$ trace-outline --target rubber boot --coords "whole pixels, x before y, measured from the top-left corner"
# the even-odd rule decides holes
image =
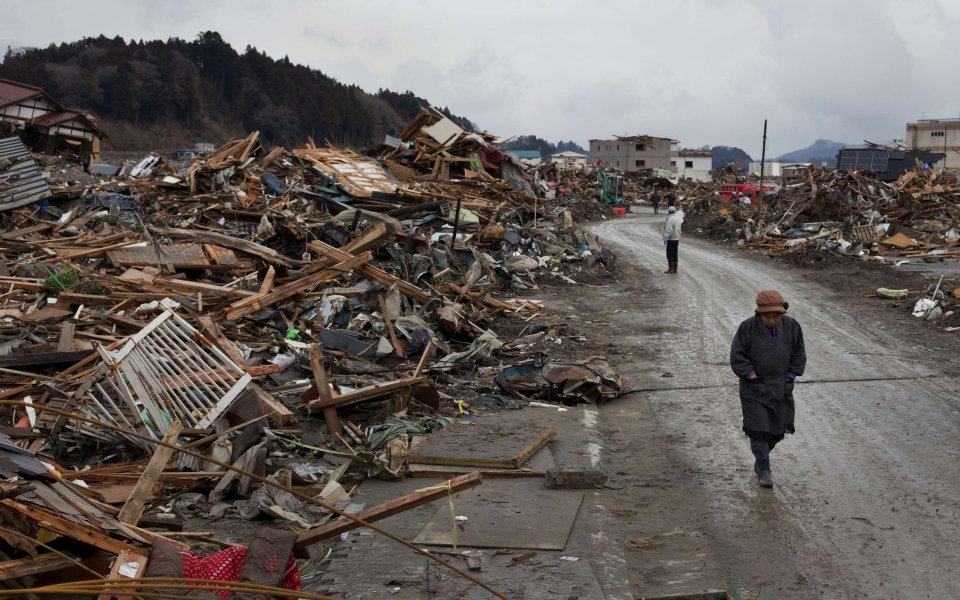
[[[665,271],[663,272],[666,274],[670,274],[674,272],[673,268],[673,264],[672,262],[668,262],[668,269]]]
[[[770,459],[768,458],[761,460],[757,459],[755,462],[754,469],[758,478],[758,484],[762,487],[769,488],[773,486],[773,482],[770,465]]]
[[[678,262],[675,261],[671,263],[671,271],[674,275],[678,273],[677,268],[678,270]]]

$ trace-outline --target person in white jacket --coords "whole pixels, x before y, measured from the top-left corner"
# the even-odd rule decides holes
[[[664,224],[663,239],[665,245],[668,264],[668,270],[664,273],[676,274],[678,266],[678,249],[683,219],[683,212],[671,206],[668,210],[669,215]]]

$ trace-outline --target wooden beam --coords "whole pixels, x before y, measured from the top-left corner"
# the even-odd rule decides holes
[[[378,223],[366,229],[356,238],[344,245],[338,249],[347,254],[357,254],[371,249],[391,234],[384,223]],[[327,268],[336,261],[330,258],[321,252],[324,256],[311,264],[304,271],[310,273]]]
[[[62,324],[56,352],[69,352],[73,350],[73,343],[75,331],[75,322],[69,321]]]
[[[385,326],[396,355],[401,358],[405,358],[405,349],[398,339],[391,320],[387,314],[386,305],[382,294],[378,294],[378,300]]]
[[[121,509],[118,517],[119,521],[132,525],[137,525],[144,510],[146,495],[151,492],[173,453],[174,449],[161,445],[157,448],[133,490]],[[181,423],[177,420],[168,429],[162,440],[165,444],[175,445],[182,429]]]
[[[232,321],[251,314],[300,293],[308,292],[324,281],[328,281],[373,259],[372,253],[368,251],[356,256],[349,256],[339,263],[332,267],[291,282],[277,288],[267,294],[260,294],[231,304],[227,309],[225,315],[226,320]]]
[[[270,265],[265,275],[258,292],[260,294],[266,294],[273,290],[276,275],[276,271],[273,265]]]
[[[88,526],[73,522],[57,515],[11,499],[2,499],[0,503],[28,517],[44,528],[54,532],[91,545],[114,554],[118,554],[124,550],[129,550],[134,548],[123,542],[110,537]]]
[[[323,408],[324,417],[328,432],[331,436],[341,433],[343,430],[338,418],[326,374],[320,347],[318,343],[310,344],[309,350],[311,365],[319,397],[319,401],[327,403]]]
[[[47,352],[16,354],[9,354],[5,356],[0,356],[0,367],[14,367],[54,365],[71,363],[75,363],[95,353],[93,350],[84,350],[80,351],[60,352]]]
[[[327,399],[325,399],[321,393],[321,397],[308,403],[308,408],[342,407],[391,394],[396,391],[408,388],[428,381],[428,377],[421,376],[373,385]]]
[[[430,355],[433,346],[433,342],[431,338],[427,344],[413,374],[413,377],[420,377],[425,367]]]
[[[210,316],[198,316],[197,321],[201,327],[202,334],[208,338],[237,365],[242,367],[246,366],[246,361],[234,344],[227,339],[223,334],[220,328]]]
[[[203,282],[172,279],[155,278],[152,283],[153,286],[165,289],[169,289],[185,293],[195,293],[199,292],[224,294],[230,296],[243,296],[248,297],[256,295],[255,292],[211,284]]]
[[[212,231],[201,231],[171,228],[155,226],[148,227],[152,233],[180,239],[188,239],[200,242],[211,243],[258,257],[271,264],[295,268],[303,264],[303,262],[288,258],[277,252],[263,245],[247,240],[232,237],[225,234]]]
[[[63,556],[50,552],[35,557],[30,557],[0,562],[0,581],[4,581],[76,567],[76,563]]]
[[[432,487],[427,490],[413,493],[371,508],[362,512],[356,516],[369,523],[375,522],[405,511],[446,497],[450,494],[474,487],[482,483],[482,475],[478,472],[472,472]],[[294,546],[295,550],[301,550],[310,545],[355,529],[362,526],[351,520],[342,518],[331,523],[305,531],[299,535]]]
[[[378,268],[368,264],[363,264],[355,268],[357,272],[365,277],[387,286],[396,284],[401,293],[422,303],[426,301],[430,296],[425,290],[402,279],[396,277]],[[347,260],[352,256],[342,249],[335,248],[317,240],[309,242],[310,248],[332,259],[343,261]]]

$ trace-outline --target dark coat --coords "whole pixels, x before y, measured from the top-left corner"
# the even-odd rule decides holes
[[[802,329],[793,318],[783,315],[777,337],[772,336],[757,315],[741,323],[733,340],[730,355],[731,368],[740,379],[739,391],[743,416],[743,431],[753,439],[776,441],[783,439],[784,435],[795,431],[794,419],[795,413],[793,394],[794,383],[787,375],[801,376],[804,372],[806,360]],[[746,379],[752,373],[756,373],[758,378],[754,380]]]

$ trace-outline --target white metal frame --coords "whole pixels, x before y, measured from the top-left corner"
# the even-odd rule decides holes
[[[191,325],[168,309],[136,334],[121,348],[111,353],[99,345],[97,349],[104,363],[94,375],[84,396],[86,409],[112,424],[160,440],[173,421],[180,421],[185,428],[204,429],[213,424],[233,404],[253,378]],[[153,445],[131,437],[127,439],[152,452]],[[104,442],[114,436],[106,435]]]

